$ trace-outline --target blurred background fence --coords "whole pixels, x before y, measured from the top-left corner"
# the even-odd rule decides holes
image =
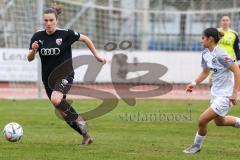
[[[43,28],[42,21],[42,14],[44,9],[51,6],[52,3],[64,4],[64,9],[58,20],[58,27],[63,28],[69,28],[89,36],[93,41],[100,53],[108,57],[108,53],[104,50],[104,45],[109,42],[114,42],[117,44],[124,40],[131,41],[133,46],[126,51],[117,50],[113,52],[135,55],[128,62],[146,62],[157,63],[159,57],[159,63],[165,65],[168,69],[164,79],[170,83],[177,85],[190,82],[200,69],[201,33],[207,27],[219,27],[219,23],[221,15],[229,15],[232,21],[231,26],[238,34],[240,30],[240,0],[54,0],[0,0],[0,65],[1,69],[0,74],[0,83],[1,81],[0,93],[5,93],[6,97],[11,97],[10,92],[6,92],[10,88],[15,91],[20,84],[24,84],[23,88],[27,85],[31,86],[34,91],[34,97],[40,97],[44,94],[42,91],[40,71],[40,63],[34,62],[29,64],[26,60],[26,56],[29,46],[29,42],[34,32]],[[110,71],[104,71],[97,80],[98,83],[111,83],[111,79],[103,79],[110,75]],[[76,56],[81,54],[82,50],[86,50],[85,46],[75,42],[73,46]],[[111,69],[110,64],[104,70]],[[84,80],[80,78],[78,81],[84,83]],[[141,56],[146,57],[141,59]],[[109,62],[112,57],[110,56]]]

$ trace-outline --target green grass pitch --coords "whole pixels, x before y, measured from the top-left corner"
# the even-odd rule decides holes
[[[78,159],[83,160],[169,160],[177,159],[180,160],[209,159],[213,160],[224,159],[239,159],[240,155],[240,129],[229,127],[217,127],[212,123],[209,124],[209,131],[202,150],[199,154],[193,155],[187,155],[181,152],[186,147],[192,144],[197,128],[197,120],[201,112],[208,107],[208,101],[158,100],[138,100],[136,106],[132,107],[121,101],[116,109],[109,113],[101,117],[89,121],[90,133],[95,139],[94,143],[88,146],[84,146],[80,145],[82,138],[62,121],[55,116],[54,110],[49,101],[45,100],[24,100],[22,101],[0,100],[0,128],[3,129],[4,125],[10,122],[16,122],[22,125],[24,130],[24,136],[22,140],[15,143],[11,143],[4,140],[2,135],[0,139],[0,160],[74,160]],[[96,100],[78,100],[73,103],[74,108],[78,111],[84,112],[94,108],[101,102]],[[240,115],[240,108],[237,106],[231,110],[230,114],[237,116]]]

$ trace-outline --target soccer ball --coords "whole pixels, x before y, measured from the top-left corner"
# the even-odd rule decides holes
[[[22,138],[23,134],[23,128],[18,123],[12,122],[10,123],[9,123],[4,127],[3,134],[6,140],[8,140],[10,142],[16,142],[20,140]]]

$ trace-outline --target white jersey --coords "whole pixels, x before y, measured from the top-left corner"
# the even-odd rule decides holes
[[[234,81],[233,73],[229,70],[230,65],[234,63],[234,60],[222,49],[217,46],[216,46],[212,52],[211,52],[207,49],[203,50],[202,55],[202,61],[201,65],[203,68],[207,68],[211,70],[212,74],[212,80],[211,95],[215,97],[217,96],[217,97],[221,96],[223,97],[227,96],[231,96],[233,91]]]

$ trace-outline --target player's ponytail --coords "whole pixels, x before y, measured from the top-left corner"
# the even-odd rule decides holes
[[[57,14],[57,16],[61,14],[64,7],[64,5],[60,4],[53,3],[52,6],[52,8],[56,10]]]
[[[51,13],[55,14],[56,19],[58,19],[58,17],[62,12],[64,5],[60,4],[53,3],[50,8],[48,8],[44,10],[44,14],[51,14]]]
[[[217,44],[220,39],[224,36],[224,33],[222,32],[220,32],[216,29],[218,28],[208,28],[204,30],[203,33],[205,36],[209,38],[210,37],[212,37],[213,38],[215,43]]]

